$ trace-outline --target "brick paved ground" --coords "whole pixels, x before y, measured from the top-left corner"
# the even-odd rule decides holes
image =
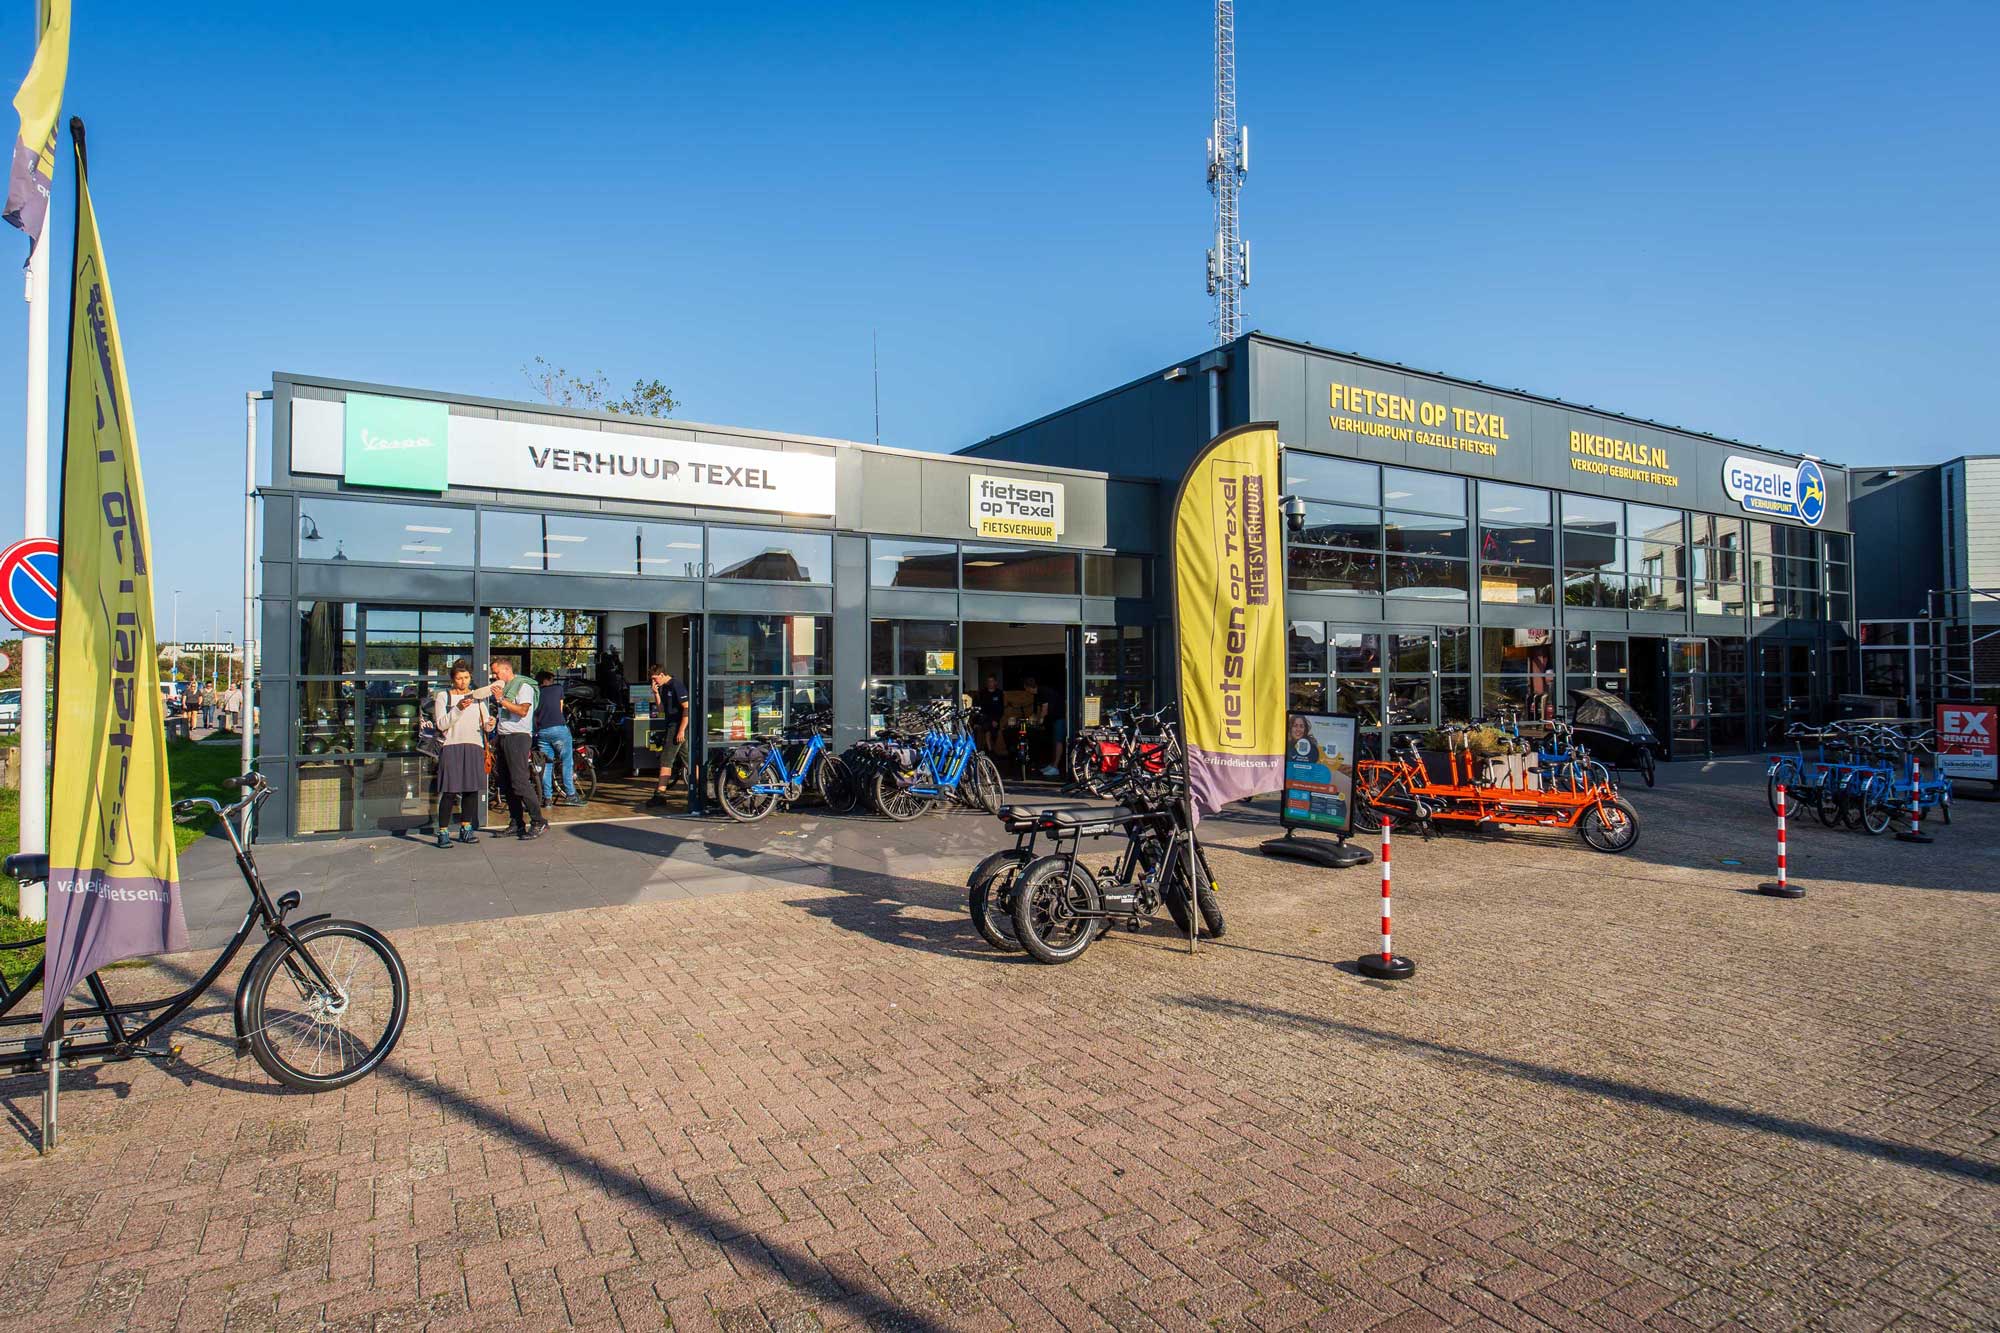
[[[1768,829],[1741,765],[1704,781],[1684,765],[1660,791],[1637,793],[1647,835],[1633,856],[1604,858],[1567,839],[1398,841],[1398,939],[1422,971],[1400,988],[1361,980],[1347,962],[1372,940],[1372,870],[1329,876],[1247,854],[1266,829],[1216,824],[1231,932],[1190,959],[1163,932],[1112,936],[1064,969],[993,956],[964,924],[958,883],[906,874],[894,852],[872,873],[819,862],[817,825],[793,823],[794,867],[747,893],[398,932],[419,999],[394,1067],[340,1095],[286,1096],[216,1042],[227,1013],[196,1019],[181,1068],[124,1066],[73,1080],[59,1152],[33,1157],[34,1084],[0,1084],[14,1129],[0,1145],[0,1319],[11,1328],[220,1329],[1002,1327],[1512,1329],[1989,1327],[2000,1321],[2000,1038],[2000,807],[1967,808],[1931,849],[1803,828],[1794,855],[1811,896],[1788,904],[1741,893],[1768,865]]]

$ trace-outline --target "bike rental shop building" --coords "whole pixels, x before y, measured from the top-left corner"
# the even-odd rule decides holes
[[[1551,712],[1576,688],[1596,686],[1623,695],[1680,757],[1759,747],[1792,720],[1817,720],[1856,677],[1848,471],[1833,464],[1478,383],[1254,334],[962,450],[970,458],[1092,468],[1174,484],[1214,433],[1252,421],[1277,421],[1284,447],[1284,493],[1305,501],[1304,529],[1288,534],[1287,571],[1292,706],[1357,714],[1366,733],[1413,730],[1517,707],[1524,717]]]
[[[283,788],[265,835],[302,837],[421,827],[432,805],[428,766],[415,752],[418,711],[454,659],[512,658],[526,672],[555,671],[614,774],[630,774],[583,813],[615,817],[638,807],[653,788],[647,665],[659,661],[689,688],[694,753],[775,730],[802,713],[830,710],[838,747],[860,738],[902,704],[972,692],[991,674],[1018,706],[1031,677],[1076,719],[1152,698],[1158,671],[1153,591],[1159,484],[1082,470],[1007,464],[781,434],[624,417],[281,374],[273,383],[273,466],[263,503],[259,767]]]
[[[1304,527],[1286,537],[1292,704],[1354,713],[1370,738],[1515,707],[1544,715],[1591,685],[1624,695],[1682,757],[1758,746],[1788,721],[1817,719],[1856,676],[1848,474],[1835,464],[1255,334],[948,455],[291,375],[273,377],[273,476],[263,492],[260,766],[284,791],[269,836],[303,837],[423,826],[431,804],[427,770],[414,748],[419,705],[452,659],[504,657],[563,676],[621,786],[586,814],[620,815],[650,792],[646,665],[661,661],[689,688],[695,755],[826,709],[837,747],[863,737],[902,704],[974,692],[992,675],[1017,707],[1032,677],[1072,724],[1172,696],[1164,538],[1179,477],[1218,430],[1260,419],[1279,422],[1287,493],[1305,501]],[[1002,767],[1011,782],[1047,755]]]

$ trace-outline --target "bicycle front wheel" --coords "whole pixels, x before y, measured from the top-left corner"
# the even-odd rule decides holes
[[[589,804],[594,798],[598,783],[598,777],[595,762],[588,755],[578,755],[575,762],[573,772],[576,797],[584,804]]]
[[[347,1086],[368,1074],[395,1048],[407,1018],[409,985],[404,963],[389,940],[369,926],[353,921],[330,919],[306,923],[294,932],[294,939],[260,953],[247,980],[247,1014],[252,1055],[275,1081],[305,1091],[325,1091]],[[307,954],[334,986],[330,992],[301,954]]]
[[[822,804],[833,813],[845,814],[852,811],[858,802],[860,794],[859,783],[845,761],[837,755],[825,754],[816,765],[815,779]]]

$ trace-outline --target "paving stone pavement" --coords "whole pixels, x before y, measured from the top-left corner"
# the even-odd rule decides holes
[[[1662,788],[1633,794],[1647,826],[1639,849],[1614,859],[1552,835],[1397,840],[1397,944],[1421,964],[1407,984],[1363,980],[1351,960],[1375,940],[1374,869],[1329,874],[1254,855],[1269,828],[1244,819],[1209,826],[1230,929],[1191,958],[1165,928],[1104,938],[1076,963],[1052,969],[987,951],[963,919],[962,870],[888,850],[872,870],[819,854],[808,834],[750,890],[397,931],[417,989],[409,1031],[388,1067],[350,1090],[316,1097],[285,1093],[228,1050],[226,992],[186,1025],[182,1064],[114,1066],[70,1079],[60,1148],[34,1156],[35,1082],[0,1083],[0,1320],[9,1328],[116,1330],[821,1328],[1426,1329],[1991,1328],[2000,1323],[2000,838],[2000,807],[1965,804],[1927,849],[1805,826],[1792,841],[1798,903],[1744,892],[1769,870],[1771,830],[1753,766],[1674,766]],[[187,957],[161,965],[157,985],[200,964]]]

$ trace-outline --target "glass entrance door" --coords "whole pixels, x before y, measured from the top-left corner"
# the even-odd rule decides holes
[[[1668,693],[1672,718],[1671,744],[1674,757],[1705,756],[1713,752],[1708,720],[1711,710],[1708,685],[1707,641],[1699,638],[1683,638],[1670,641],[1668,657],[1669,681]]]

